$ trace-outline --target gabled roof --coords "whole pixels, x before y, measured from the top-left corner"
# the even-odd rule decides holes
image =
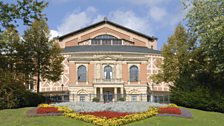
[[[145,53],[160,54],[160,51],[159,50],[155,50],[145,47],[137,46],[133,46],[117,45],[119,46],[113,45],[79,45],[81,46],[76,46],[66,47],[64,48],[63,53],[76,52],[132,52],[141,53]]]
[[[111,21],[107,20],[107,18],[103,18],[105,19],[101,21],[96,23],[83,28],[75,31],[73,32],[71,32],[67,34],[63,35],[59,37],[59,40],[61,40],[65,38],[79,33],[90,29],[93,28],[94,28],[103,24],[109,24],[116,27],[120,28],[127,31],[138,35],[149,39],[150,40],[157,40],[157,38],[155,37],[146,35],[131,29],[118,24]]]

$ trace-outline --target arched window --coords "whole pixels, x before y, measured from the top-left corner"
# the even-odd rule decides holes
[[[108,65],[109,66],[105,66],[104,69],[104,73],[105,79],[111,79],[112,77],[112,67]]]
[[[139,74],[138,67],[134,65],[132,67],[131,65],[129,72],[130,78],[130,82],[137,82],[138,80],[138,72]]]
[[[97,36],[91,40],[91,45],[122,45],[122,40],[117,38],[114,36],[106,34],[102,34],[102,35]]]
[[[97,36],[93,39],[117,39],[117,38],[111,35],[106,34],[102,34],[102,35]]]
[[[85,82],[86,80],[86,67],[83,65],[82,65],[78,67],[78,82]]]

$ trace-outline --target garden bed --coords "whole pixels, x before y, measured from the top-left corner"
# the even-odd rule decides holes
[[[120,112],[106,111],[99,111],[95,112],[82,112],[78,114],[87,115],[93,115],[97,117],[110,119],[111,118],[117,118],[125,116],[132,114],[135,114],[133,113],[128,113]]]
[[[29,117],[33,117],[46,116],[62,116],[63,114],[63,112],[55,112],[43,113],[39,113],[37,112],[38,108],[33,108],[29,109],[26,113],[26,115]]]
[[[181,112],[180,114],[176,114],[172,113],[174,114],[170,113],[160,113],[156,115],[158,116],[170,116],[179,117],[188,118],[192,118],[192,115],[187,109],[183,108],[179,108]]]
[[[123,112],[131,113],[135,113],[144,112],[148,110],[150,108],[154,107],[158,107],[167,106],[167,104],[163,104],[150,102],[117,102],[105,103],[87,102],[65,102],[63,103],[53,104],[51,105],[58,106],[66,106],[76,112],[88,112],[105,111]]]
[[[119,102],[109,103],[103,104],[105,103],[83,102],[68,102],[66,103],[52,104],[50,105],[46,104],[42,104],[37,107],[30,110],[27,113],[28,116],[56,116],[63,115],[66,117],[94,124],[94,125],[103,126],[119,126],[133,122],[134,122],[145,119],[155,116],[171,116],[184,117],[191,118],[192,116],[190,112],[186,109],[179,108],[179,107],[174,104],[168,104],[170,105],[164,104],[140,102]]]

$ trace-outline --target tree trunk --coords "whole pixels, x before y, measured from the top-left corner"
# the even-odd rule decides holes
[[[37,94],[39,94],[40,84],[40,60],[39,55],[38,53],[38,57],[37,61],[38,59],[37,64],[38,65],[37,67],[38,71],[37,69]]]
[[[40,82],[40,74],[39,69],[38,67],[37,80],[37,94],[39,94],[39,90]]]

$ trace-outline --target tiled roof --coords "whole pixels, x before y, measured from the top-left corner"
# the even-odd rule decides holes
[[[160,54],[160,51],[158,50],[154,50],[146,47],[136,46],[128,46],[122,45],[118,46],[112,45],[80,45],[82,46],[78,46],[66,47],[64,48],[63,53],[72,52],[132,52],[143,53],[147,53]]]

